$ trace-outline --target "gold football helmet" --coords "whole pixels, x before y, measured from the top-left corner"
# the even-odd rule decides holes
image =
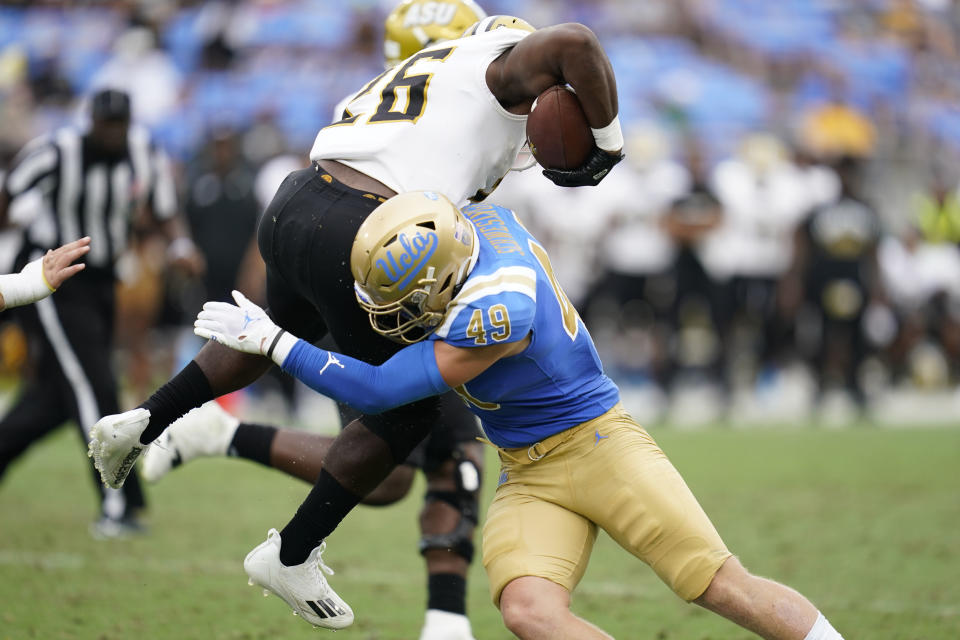
[[[532,32],[536,30],[534,27],[524,20],[515,16],[499,15],[494,15],[482,19],[473,24],[463,32],[462,37],[471,36],[480,33],[491,31],[500,28],[509,28]]]
[[[487,15],[473,0],[403,0],[387,17],[385,27],[384,54],[387,69],[393,66],[432,43],[459,38],[466,28]]]
[[[378,333],[398,342],[409,344],[422,340],[441,324],[448,304],[467,277],[477,255],[479,247],[472,224],[448,198],[434,192],[417,191],[396,195],[377,207],[360,226],[354,241],[351,254],[351,268],[355,281],[355,293],[360,306],[368,313],[372,328]]]

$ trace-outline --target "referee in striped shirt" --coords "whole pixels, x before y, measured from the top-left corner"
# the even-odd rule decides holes
[[[180,263],[196,273],[202,263],[177,213],[175,186],[166,155],[152,144],[146,131],[130,124],[130,96],[117,90],[102,90],[93,95],[90,105],[90,126],[84,130],[64,128],[30,142],[16,157],[0,188],[0,228],[6,226],[11,201],[31,191],[41,196],[30,221],[24,226],[14,268],[18,269],[42,256],[47,250],[88,235],[91,239],[83,270],[61,286],[58,294],[16,311],[30,340],[33,365],[17,401],[0,423],[0,474],[33,443],[67,421],[77,423],[86,444],[89,429],[101,416],[119,412],[116,380],[112,365],[115,302],[116,260],[125,251],[132,226],[142,214],[150,214],[171,241],[170,250]],[[118,537],[143,530],[136,516],[145,503],[140,484],[135,477],[120,490],[105,489],[91,465],[92,476],[101,496],[100,511],[90,530],[95,537]]]

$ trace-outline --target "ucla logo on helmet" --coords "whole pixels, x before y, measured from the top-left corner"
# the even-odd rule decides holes
[[[385,259],[381,258],[376,261],[376,266],[382,269],[388,280],[392,283],[400,281],[398,287],[402,290],[427,262],[436,251],[440,240],[436,232],[432,231],[425,234],[419,233],[412,237],[404,233],[400,234],[398,240],[401,249],[391,248],[387,253]]]
[[[453,20],[459,7],[455,3],[441,2],[423,2],[423,3],[411,5],[404,17],[403,27],[407,28],[434,24],[439,25],[447,25]]]

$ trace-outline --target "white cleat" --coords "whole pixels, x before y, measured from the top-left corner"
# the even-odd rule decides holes
[[[150,413],[147,409],[138,408],[119,414],[109,415],[101,418],[90,430],[90,440],[88,444],[88,456],[93,458],[96,469],[100,472],[102,481],[106,486],[117,489],[121,488],[137,459],[149,446],[140,443],[139,438],[148,425]]]
[[[428,609],[426,613],[425,622],[418,640],[475,640],[468,618],[464,615],[440,610]]]
[[[225,456],[240,421],[234,416],[221,408],[218,403],[211,401],[189,412],[173,423],[154,441],[154,445],[144,456],[142,466],[143,476],[149,482],[156,482],[175,467],[199,457],[218,456]]]
[[[270,529],[267,540],[252,550],[245,558],[244,567],[252,583],[264,587],[264,596],[271,592],[283,599],[293,610],[293,614],[299,616],[312,625],[333,629],[345,628],[353,623],[354,615],[349,605],[338,596],[329,585],[324,575],[333,575],[334,571],[323,563],[321,556],[325,548],[325,541],[314,549],[303,564],[288,567],[283,565],[279,559],[281,539],[276,529]]]

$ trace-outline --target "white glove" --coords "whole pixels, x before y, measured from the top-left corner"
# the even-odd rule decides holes
[[[275,324],[259,306],[249,300],[239,291],[233,290],[232,295],[238,306],[223,302],[207,301],[198,315],[194,325],[194,333],[203,338],[210,339],[238,351],[270,357],[280,365],[296,342],[296,338],[285,332]]]

